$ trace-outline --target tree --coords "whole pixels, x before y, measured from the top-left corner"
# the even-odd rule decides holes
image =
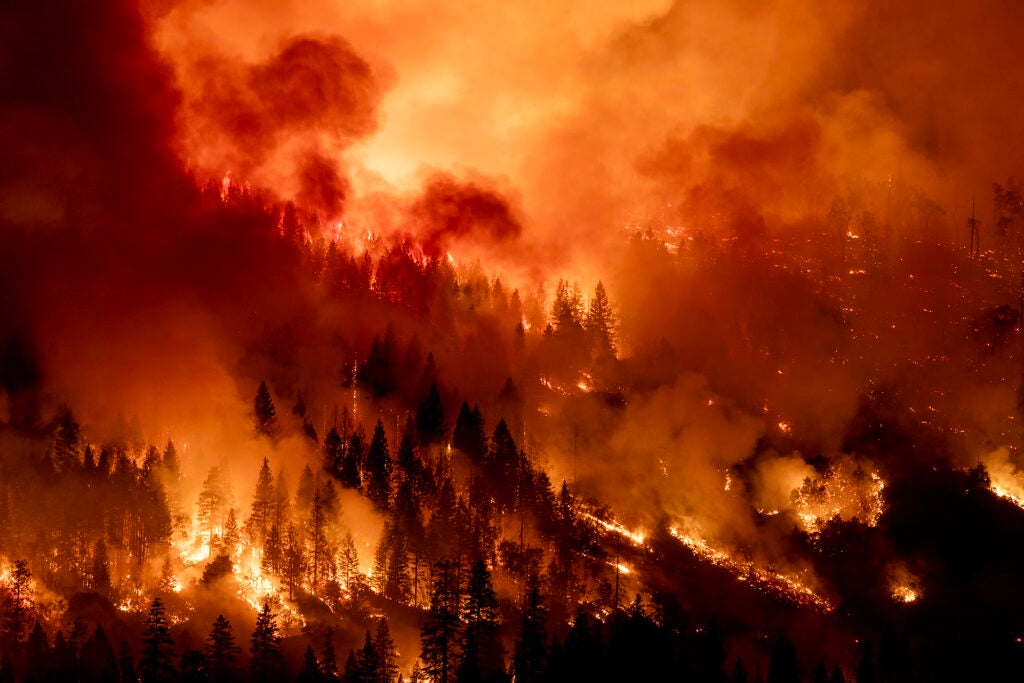
[[[95,544],[94,548],[91,575],[91,587],[93,591],[105,596],[109,596],[112,590],[110,571],[109,557],[106,544],[102,537]]]
[[[379,510],[388,510],[391,492],[390,480],[391,472],[391,460],[386,437],[382,420],[378,419],[367,455],[365,468],[368,480],[367,495]]]
[[[280,428],[277,419],[276,410],[268,387],[265,381],[261,381],[254,400],[254,412],[255,430],[257,434],[275,440],[279,433]]]
[[[484,427],[484,420],[478,406],[474,406],[472,410],[469,409],[468,403],[464,402],[461,407],[453,433],[452,446],[465,454],[470,460],[478,465],[482,463],[487,453],[487,439]]]
[[[119,675],[116,656],[100,623],[93,634],[85,643],[81,650],[80,661],[82,680],[87,683],[95,682],[116,681]],[[74,647],[71,653],[72,665],[74,661]]]
[[[398,676],[397,652],[386,618],[382,617],[379,621],[376,636],[374,642],[374,649],[376,654],[378,674],[377,679],[372,683],[393,683]]]
[[[158,597],[153,600],[146,622],[146,626],[142,640],[144,646],[139,668],[140,676],[142,683],[160,683],[174,680],[177,675],[172,661],[174,642],[170,635],[169,624],[162,599]]]
[[[320,660],[320,669],[323,680],[329,683],[333,683],[338,680],[338,672],[336,656],[334,645],[333,630],[328,627],[324,635],[324,644]]]
[[[361,486],[361,471],[364,455],[364,446],[361,429],[352,433],[342,463],[340,479],[343,486],[347,488],[359,489]]]
[[[359,572],[359,565],[358,552],[354,540],[350,531],[347,532],[340,548],[338,569],[339,577],[341,581],[347,589],[351,591]]]
[[[323,466],[325,470],[338,479],[342,479],[344,468],[344,459],[345,451],[343,442],[341,436],[335,427],[332,427],[325,437],[323,444]]]
[[[537,683],[543,676],[547,659],[545,623],[547,618],[537,577],[531,577],[528,592],[523,610],[519,636],[513,654],[512,673],[516,683]]]
[[[31,586],[31,572],[25,559],[16,560],[11,576],[7,601],[7,608],[4,623],[4,638],[7,643],[13,645],[20,643],[28,626],[30,617],[34,608],[33,593]]]
[[[298,683],[318,683],[322,680],[319,663],[311,645],[308,645],[305,651],[303,659],[303,664],[298,677]]]
[[[262,549],[265,544],[267,535],[273,523],[276,501],[273,478],[268,459],[264,457],[259,473],[249,517],[246,521],[245,526],[247,533],[257,547]]]
[[[218,615],[208,636],[205,651],[208,671],[212,680],[229,682],[238,680],[240,676],[240,671],[238,667],[238,659],[242,649],[237,645],[230,622],[222,615]]]
[[[251,637],[250,659],[250,674],[253,681],[259,683],[270,683],[282,680],[284,676],[284,663],[281,647],[281,640],[276,621],[276,616],[272,610],[269,602],[264,602],[263,606],[257,616],[256,625]]]
[[[560,279],[557,285],[551,316],[551,323],[554,333],[561,336],[577,337],[582,333],[583,307],[582,297],[578,283],[574,282],[570,285],[568,281]]]
[[[433,575],[433,585],[430,606],[426,620],[421,630],[422,651],[421,655],[424,671],[436,683],[447,683],[454,680],[458,662],[458,645],[460,633],[459,607],[456,564],[446,560],[435,565]]]
[[[307,559],[304,547],[294,524],[288,524],[284,554],[284,576],[288,589],[289,600],[293,599],[296,588],[300,585]]]
[[[223,532],[223,528],[228,512],[232,506],[232,495],[226,473],[222,466],[213,466],[209,470],[197,502],[200,529],[208,535],[212,543],[215,537]]]
[[[613,357],[615,353],[614,336],[614,318],[603,283],[598,281],[586,315],[584,327],[592,352],[598,357]]]
[[[463,620],[465,624],[465,633],[458,679],[462,683],[473,681],[492,681],[500,679],[503,672],[504,653],[498,637],[497,598],[492,583],[490,574],[483,560],[477,560],[471,567],[466,603],[463,613]]]
[[[447,425],[445,421],[444,408],[435,382],[431,384],[426,397],[419,404],[416,415],[416,428],[418,440],[421,444],[428,445],[440,443],[444,438],[447,432]]]
[[[501,511],[511,510],[516,500],[516,492],[514,484],[518,479],[519,453],[514,440],[504,420],[500,420],[494,430],[489,451],[485,463],[485,471],[488,477],[490,487]]]

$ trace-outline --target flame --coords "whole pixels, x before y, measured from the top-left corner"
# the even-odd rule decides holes
[[[607,531],[616,534],[629,541],[636,546],[644,546],[644,542],[646,537],[645,533],[641,531],[632,531],[628,529],[616,520],[606,520],[585,511],[581,511],[581,516],[596,523]]]
[[[836,517],[846,520],[858,519],[871,528],[876,526],[884,511],[884,496],[885,482],[876,471],[865,472],[861,465],[849,460],[843,460],[830,466],[824,474],[814,480],[806,479],[799,489],[794,490],[792,496],[797,518],[807,533],[818,533],[827,522]]]
[[[831,613],[835,608],[834,603],[811,588],[799,577],[758,566],[750,560],[735,558],[723,550],[714,547],[700,537],[684,533],[673,527],[669,530],[671,535],[702,559],[725,569],[736,575],[739,581],[749,582],[761,589],[785,597],[797,605],[813,607]]]

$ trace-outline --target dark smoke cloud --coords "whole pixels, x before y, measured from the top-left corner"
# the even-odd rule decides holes
[[[296,199],[325,220],[340,217],[349,186],[340,168],[340,156],[351,144],[377,130],[377,107],[390,79],[383,69],[373,67],[340,37],[305,35],[285,39],[277,51],[252,64],[209,48],[192,59],[177,75],[187,94],[181,111],[183,156],[196,163],[203,173],[219,176],[229,171],[242,182],[254,183],[285,199]]]
[[[460,181],[447,174],[437,174],[427,182],[420,197],[411,205],[410,216],[417,228],[415,236],[422,241],[427,252],[435,255],[442,252],[449,243],[467,240],[471,243],[493,243],[498,244],[517,238],[522,231],[520,220],[506,199],[495,190],[472,182]]]

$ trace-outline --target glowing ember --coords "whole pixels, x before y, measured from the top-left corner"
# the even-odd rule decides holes
[[[846,520],[858,519],[868,526],[875,527],[884,511],[884,480],[874,471],[868,472],[861,466],[847,459],[832,464],[824,474],[815,479],[806,479],[800,488],[793,492],[793,502],[797,517],[806,532],[818,533],[824,524],[834,518]]]
[[[725,569],[736,575],[739,581],[749,582],[762,590],[782,596],[797,605],[814,607],[827,612],[831,611],[836,607],[830,600],[816,592],[798,577],[755,565],[752,561],[734,558],[723,550],[713,547],[701,538],[685,534],[673,527],[669,532],[701,559]]]
[[[638,546],[644,546],[645,534],[640,531],[631,531],[615,520],[608,520],[602,519],[588,512],[581,512],[581,516],[596,523],[607,531],[617,534]]]
[[[919,598],[919,592],[910,586],[902,585],[892,588],[892,596],[895,601],[905,603],[911,603],[916,602]]]

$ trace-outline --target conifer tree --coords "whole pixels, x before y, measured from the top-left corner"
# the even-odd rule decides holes
[[[343,486],[347,488],[357,489],[361,488],[361,469],[363,465],[364,453],[364,449],[363,438],[360,432],[362,430],[358,430],[352,433],[343,459],[340,479]]]
[[[459,673],[459,681],[494,681],[500,679],[503,670],[504,654],[498,637],[497,598],[492,583],[490,574],[483,560],[476,560],[471,569],[463,616],[465,626],[462,656]]]
[[[394,683],[398,675],[397,652],[386,618],[382,617],[379,621],[376,636],[374,642],[374,648],[377,657],[378,677],[374,683]]]
[[[272,683],[282,680],[284,673],[284,663],[281,647],[281,638],[276,621],[276,616],[272,610],[269,602],[264,602],[263,606],[257,616],[256,625],[251,637],[250,658],[250,678],[255,683]]]
[[[263,548],[268,534],[273,523],[276,500],[273,477],[267,457],[265,457],[260,468],[249,516],[245,524],[246,530],[255,545],[259,548]]]
[[[391,490],[390,480],[391,472],[391,460],[386,437],[382,420],[378,419],[366,458],[367,494],[379,510],[387,510],[390,502]]]
[[[614,337],[614,318],[611,308],[603,283],[598,281],[586,315],[584,327],[592,351],[596,357],[614,356],[615,352]]]
[[[433,586],[429,611],[421,632],[422,651],[421,656],[425,673],[436,683],[448,683],[455,680],[458,663],[460,634],[459,607],[456,565],[446,560],[435,565],[433,575]]]
[[[139,667],[140,678],[143,683],[162,683],[175,680],[177,673],[172,662],[174,642],[170,635],[170,630],[165,608],[161,599],[158,597],[153,600],[146,622],[146,628],[143,634],[142,641],[144,645]]]
[[[264,436],[273,440],[277,438],[280,429],[277,418],[276,411],[269,389],[265,381],[261,381],[254,400],[254,410],[255,430],[258,435]]]
[[[308,645],[305,651],[303,659],[303,664],[298,677],[298,683],[318,683],[322,680],[319,663],[311,645]]]
[[[236,681],[240,676],[238,665],[238,659],[242,649],[237,645],[230,622],[222,615],[218,615],[208,636],[205,650],[207,667],[212,681]]]
[[[516,683],[535,683],[542,680],[547,659],[545,622],[546,618],[542,595],[536,577],[531,577],[522,615],[519,635],[514,649],[511,670]]]
[[[339,677],[335,650],[334,645],[334,630],[328,627],[324,634],[324,644],[320,660],[320,669],[323,680],[328,683],[333,683],[337,681]]]
[[[447,432],[443,405],[435,382],[430,385],[427,395],[419,404],[416,415],[416,424],[417,438],[421,444],[428,445],[440,443],[444,438]]]

